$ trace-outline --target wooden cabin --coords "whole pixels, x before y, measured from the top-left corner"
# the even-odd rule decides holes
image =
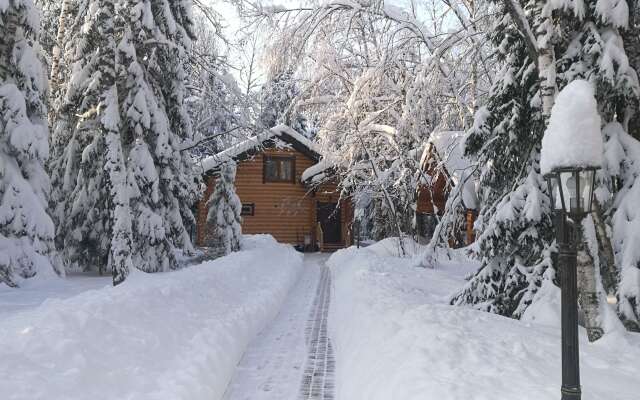
[[[236,190],[242,204],[242,228],[244,234],[270,234],[279,242],[292,244],[307,251],[315,250],[332,251],[351,244],[351,224],[353,217],[351,200],[341,199],[334,180],[316,186],[303,182],[302,177],[304,171],[320,162],[320,155],[313,143],[289,127],[281,125],[246,140],[216,155],[205,158],[201,163],[207,188],[204,196],[197,206],[196,245],[204,247],[212,233],[207,222],[208,209],[206,203],[214,189],[217,170],[222,163],[233,161],[237,163]]]
[[[432,133],[423,154],[421,162],[421,169],[423,174],[422,181],[417,193],[416,220],[419,235],[426,241],[431,239],[438,219],[443,213],[446,203],[454,188],[459,185],[462,210],[458,218],[460,223],[456,226],[454,236],[450,240],[450,245],[458,247],[470,244],[476,239],[473,226],[478,215],[477,211],[478,201],[476,195],[476,180],[473,176],[473,164],[464,155],[460,144],[464,136],[464,132],[456,131],[437,131]]]

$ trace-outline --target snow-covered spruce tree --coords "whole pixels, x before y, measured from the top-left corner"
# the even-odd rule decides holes
[[[307,118],[297,110],[294,104],[299,93],[294,77],[294,71],[287,69],[285,71],[272,73],[272,75],[263,86],[260,95],[260,111],[259,121],[261,126],[268,129],[282,123],[288,126],[311,139],[311,134],[307,126]]]
[[[539,35],[538,42],[550,43],[555,54],[555,70],[539,68],[541,76],[557,76],[557,83],[560,88],[577,79],[587,79],[594,88],[600,116],[604,126],[603,139],[611,150],[607,152],[607,162],[599,175],[597,197],[605,217],[609,218],[611,237],[600,237],[600,243],[611,240],[615,253],[615,266],[617,277],[618,310],[622,319],[629,328],[639,329],[637,301],[640,290],[640,257],[626,244],[633,232],[628,223],[634,219],[625,211],[619,212],[620,208],[626,209],[625,204],[637,203],[640,199],[633,190],[625,190],[633,187],[637,178],[627,173],[633,169],[633,139],[628,137],[627,130],[638,114],[638,98],[640,90],[636,71],[630,66],[621,32],[628,28],[628,5],[624,1],[589,1],[583,5],[571,2],[540,6],[543,23],[536,31]],[[602,248],[590,255],[595,265],[588,270],[607,273],[598,253],[602,253]],[[595,232],[607,232],[605,226]],[[598,249],[598,243],[591,243],[591,247]],[[603,217],[598,215],[596,221]],[[616,150],[624,148],[622,152]]]
[[[494,86],[487,107],[476,113],[476,122],[467,139],[467,151],[477,155],[483,168],[481,172],[481,191],[482,211],[477,227],[480,233],[475,250],[484,262],[482,268],[452,301],[458,304],[470,303],[498,313],[518,317],[532,300],[541,283],[545,270],[550,271],[545,277],[553,279],[553,270],[548,270],[548,256],[552,240],[547,200],[537,168],[539,141],[557,91],[575,79],[586,79],[594,86],[603,122],[624,121],[626,116],[637,107],[638,84],[636,74],[629,66],[618,30],[626,25],[625,2],[619,2],[553,3],[530,1],[506,3],[513,7],[520,7],[528,12],[512,12],[511,16],[527,17],[516,21],[507,16],[498,26],[498,35],[505,22],[512,27],[501,43],[500,50],[506,57],[505,72],[500,82]],[[598,197],[605,205],[605,213],[614,211],[613,206],[625,192],[615,193],[614,181],[617,175],[605,168],[600,176],[601,184]],[[523,111],[529,114],[529,125],[516,126]],[[517,49],[510,45],[509,37],[517,38]],[[618,172],[621,164],[629,166],[629,160],[618,159]],[[519,88],[518,92],[509,95],[505,88]],[[616,223],[614,218],[613,229],[615,238]],[[617,264],[625,257],[617,257]],[[632,312],[630,318],[638,318]],[[626,304],[635,304],[633,299]]]
[[[58,147],[58,158],[52,161],[53,180],[56,184],[52,197],[52,205],[57,222],[57,240],[62,254],[71,267],[86,270],[95,268],[102,272],[109,269],[113,272],[114,284],[121,283],[127,276],[131,267],[131,215],[129,207],[130,186],[127,177],[124,154],[120,137],[120,115],[118,105],[118,90],[116,86],[116,43],[114,26],[115,8],[114,3],[106,0],[87,1],[88,12],[84,16],[82,23],[83,28],[76,32],[77,47],[68,47],[66,56],[72,65],[72,80],[68,84],[57,115],[62,116],[56,123],[56,130],[53,143]]]
[[[49,154],[48,134],[45,101],[47,80],[37,53],[38,47],[37,37],[39,30],[38,12],[31,0],[12,0],[0,2],[0,99],[0,283],[18,287],[20,279],[32,277],[43,269],[52,269],[59,274],[64,274],[56,260],[53,240],[55,232],[53,223],[46,211],[50,185],[44,166]]]
[[[212,245],[221,249],[224,255],[239,250],[241,237],[241,202],[235,191],[235,185],[236,165],[232,163],[227,163],[222,166],[219,177],[216,180],[215,188],[208,202],[208,212],[207,221],[210,227],[211,236],[210,240]]]
[[[590,1],[585,10],[567,8],[562,20],[555,23],[562,28],[563,35],[572,38],[565,47],[559,48],[557,68],[558,81],[563,86],[576,79],[587,79],[594,87],[600,115],[604,126],[603,133],[606,161],[603,169],[599,174],[599,186],[596,194],[611,231],[610,239],[615,255],[615,267],[617,278],[616,292],[618,299],[618,314],[629,329],[640,330],[640,255],[633,244],[639,223],[630,212],[629,205],[640,203],[640,194],[637,187],[640,182],[638,177],[637,152],[640,143],[629,135],[628,130],[633,124],[629,123],[639,117],[638,102],[640,94],[637,73],[630,65],[621,34],[628,26],[628,11],[626,2],[616,1]],[[591,254],[597,267],[604,268],[597,254]]]
[[[538,164],[540,145],[544,129],[535,59],[529,54],[524,37],[504,9],[505,15],[495,26],[492,39],[497,49],[502,69],[492,88],[486,105],[476,112],[474,124],[468,133],[465,144],[466,153],[477,158],[480,169],[480,214],[475,227],[480,233],[474,246],[474,253],[482,262],[481,268],[452,300],[452,304],[470,304],[487,311],[517,317],[522,314],[540,286],[545,272],[550,264],[550,246],[553,240],[553,229],[549,213],[548,199]]]
[[[83,270],[114,270],[114,283],[119,283],[127,274],[116,271],[129,257],[137,268],[149,272],[176,268],[177,264],[173,250],[175,246],[189,252],[192,247],[184,222],[193,223],[194,219],[189,208],[195,199],[199,186],[189,155],[180,151],[192,138],[191,127],[183,107],[184,75],[182,65],[190,38],[190,1],[177,2],[81,0],[77,9],[83,11],[65,31],[64,63],[70,66],[62,99],[55,115],[54,158],[51,164],[52,177],[56,185],[52,200],[58,225],[57,244],[72,267]],[[122,263],[117,260],[113,253],[121,255]]]
[[[67,8],[71,3],[71,0],[34,0],[34,2],[41,12],[41,21],[40,19],[41,35],[40,41],[41,47],[41,54],[50,69],[53,51],[56,46],[57,32],[61,14],[61,8],[66,4]]]
[[[188,253],[194,252],[188,231],[195,221],[190,208],[199,196],[199,178],[189,153],[181,150],[193,141],[193,131],[184,104],[186,74],[183,67],[192,38],[191,0],[172,1],[128,0],[121,3],[119,15],[123,22],[123,37],[118,46],[120,66],[117,79],[122,98],[120,108],[123,120],[121,135],[125,147],[129,149],[128,168],[137,189],[132,195],[131,201],[133,238],[133,261],[137,268],[147,272],[161,271],[176,268],[177,264],[173,250],[174,246]]]

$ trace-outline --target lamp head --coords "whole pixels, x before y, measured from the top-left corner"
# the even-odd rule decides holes
[[[597,167],[565,167],[555,169],[545,175],[550,195],[552,211],[563,213],[573,219],[578,220],[583,218],[592,211],[593,197],[593,191],[595,184],[595,174]]]

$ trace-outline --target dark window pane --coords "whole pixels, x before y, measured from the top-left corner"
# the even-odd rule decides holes
[[[255,212],[255,204],[253,203],[244,203],[242,204],[241,215],[244,216],[253,216]]]
[[[264,164],[265,172],[264,170],[265,181],[270,182],[292,182],[294,173],[293,166],[293,158],[275,157],[266,157]]]

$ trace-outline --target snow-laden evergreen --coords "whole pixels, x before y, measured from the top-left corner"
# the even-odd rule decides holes
[[[452,301],[457,304],[471,304],[506,315],[519,316],[534,298],[543,280],[554,279],[554,272],[548,269],[553,243],[547,196],[538,165],[540,141],[558,90],[578,79],[587,80],[595,90],[599,114],[603,124],[623,122],[637,111],[638,97],[638,81],[636,73],[629,65],[618,29],[626,26],[623,2],[526,2],[512,2],[504,11],[505,15],[494,31],[494,42],[502,55],[503,72],[493,88],[486,106],[476,113],[476,122],[467,139],[467,152],[478,156],[481,167],[481,215],[475,227],[480,235],[473,251],[483,260],[482,268]],[[632,187],[633,176],[619,174],[620,166],[634,164],[619,150],[614,170],[606,166],[599,175],[598,200],[602,203],[605,220],[610,223],[613,237],[621,238],[629,227],[620,225],[620,218],[605,219],[618,212],[617,204],[640,201],[631,190],[618,190],[617,185]],[[637,306],[633,296],[624,306],[619,302],[622,319],[637,319]],[[621,269],[621,260],[634,260],[633,253],[618,242],[615,265]],[[637,292],[626,285],[627,293]],[[540,55],[532,58],[532,48]],[[640,282],[636,281],[629,286],[639,287]],[[607,235],[598,241],[611,240]],[[609,137],[604,133],[605,144]]]
[[[186,226],[195,222],[190,208],[199,193],[198,177],[188,154],[180,150],[192,140],[192,129],[183,104],[185,76],[183,65],[191,39],[190,2],[123,1],[83,0],[78,3],[76,22],[65,31],[64,64],[71,66],[64,70],[64,88],[56,113],[52,175],[55,188],[52,199],[57,225],[57,243],[71,268],[85,270],[114,271],[114,284],[124,279],[129,263],[146,272],[177,268],[174,247],[190,253],[193,249]]]
[[[215,187],[207,204],[208,208],[207,223],[209,227],[210,238],[208,238],[209,244],[220,249],[223,256],[239,250],[242,236],[241,223],[241,212],[242,206],[239,198],[235,191],[236,164],[232,162],[227,162],[221,166],[221,170],[215,182]]]
[[[311,138],[313,134],[309,129],[306,117],[297,110],[296,101],[300,91],[295,80],[293,71],[287,69],[283,72],[274,72],[263,86],[260,95],[260,107],[259,124],[264,128],[268,129],[280,124],[285,124],[306,137]]]
[[[190,208],[199,196],[198,174],[188,153],[181,151],[185,143],[191,143],[193,138],[192,127],[184,105],[186,75],[184,70],[185,54],[192,41],[191,0],[184,0],[171,2],[143,0],[125,2],[120,11],[124,20],[123,37],[118,46],[120,66],[118,78],[120,90],[125,95],[120,105],[123,120],[121,135],[124,145],[130,149],[127,168],[134,182],[131,203],[133,239],[133,261],[137,268],[150,272],[172,269],[178,267],[172,248],[177,247],[188,253],[193,253],[193,248],[188,232],[195,221]]]
[[[499,52],[499,57],[503,67],[490,93],[488,103],[476,112],[474,125],[468,133],[465,144],[467,154],[477,157],[480,168],[479,188],[480,214],[475,226],[479,234],[473,250],[482,261],[482,267],[476,274],[451,301],[456,304],[473,304],[485,310],[505,315],[520,316],[531,301],[541,283],[545,271],[551,263],[549,247],[553,239],[553,232],[544,182],[539,170],[539,150],[544,128],[539,99],[536,95],[538,85],[535,62],[528,56],[524,40],[510,19],[506,16],[495,26],[492,39]]]
[[[640,329],[638,319],[640,312],[637,295],[640,290],[640,279],[637,279],[640,261],[636,250],[626,244],[633,232],[627,223],[634,218],[627,214],[627,204],[640,204],[637,190],[630,190],[637,180],[637,173],[629,173],[635,163],[632,148],[638,146],[640,142],[629,136],[629,119],[637,118],[640,92],[637,71],[630,66],[621,33],[628,25],[628,14],[626,2],[600,0],[591,2],[583,9],[577,3],[559,24],[571,27],[573,34],[564,51],[558,59],[558,76],[564,85],[576,79],[587,79],[594,88],[603,127],[603,140],[609,149],[624,145],[625,151],[614,163],[612,153],[598,176],[600,181],[595,195],[601,205],[606,226],[600,230],[608,232],[607,236],[598,240],[610,241],[615,253],[615,271],[617,275],[617,284],[615,288],[618,298],[618,313],[629,329]],[[618,135],[609,136],[607,127],[618,127]],[[585,14],[582,19],[573,17]],[[612,142],[610,137],[617,137]]]
[[[47,212],[47,202],[51,183],[44,167],[49,154],[48,131],[46,124],[46,95],[47,81],[38,53],[39,14],[32,0],[0,1],[0,244],[0,283],[18,287],[21,279],[32,277],[38,273],[53,270],[59,274],[64,274],[57,262],[53,241],[55,232],[53,223]]]
[[[640,142],[627,133],[619,122],[611,122],[603,127],[603,133],[606,139],[605,146],[605,168],[612,180],[617,181],[618,189],[611,206],[612,244],[615,257],[617,280],[618,311],[623,321],[631,329],[640,330],[640,245],[640,215],[637,208],[640,203]],[[599,195],[603,196],[603,191],[599,191]]]

